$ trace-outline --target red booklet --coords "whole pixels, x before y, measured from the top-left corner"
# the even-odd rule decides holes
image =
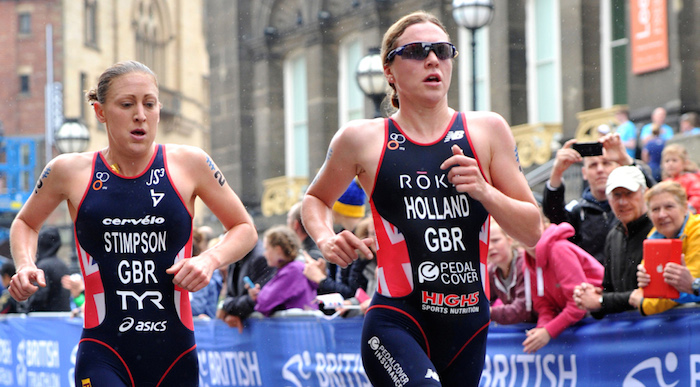
[[[649,285],[643,288],[643,293],[645,298],[664,298],[673,299],[679,297],[679,293],[673,286],[669,285],[664,281],[663,272],[666,263],[672,262],[680,264],[682,251],[682,241],[679,239],[646,239],[643,244],[643,250],[644,266],[647,272],[652,277]]]

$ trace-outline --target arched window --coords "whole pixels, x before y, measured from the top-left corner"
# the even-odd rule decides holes
[[[85,10],[85,29],[84,33],[85,37],[85,44],[92,47],[98,47],[98,39],[97,32],[98,28],[97,19],[97,0],[85,0],[84,6]]]
[[[561,91],[561,65],[559,15],[559,0],[529,0],[526,8],[528,87],[528,119],[529,123],[542,122],[548,122],[552,123],[561,122],[562,116]]]
[[[458,37],[458,42],[459,60],[455,61],[459,67],[459,72],[461,81],[459,90],[460,100],[459,109],[463,111],[471,111],[473,106],[472,95],[473,90],[472,83],[476,82],[476,106],[479,111],[491,110],[490,91],[490,86],[489,81],[490,77],[489,66],[490,61],[489,26],[484,26],[476,31],[474,38],[476,42],[476,72],[472,71],[472,55],[471,44],[472,34],[467,28],[459,28]],[[477,79],[472,79],[475,74]]]
[[[147,65],[157,74],[165,74],[164,68],[165,58],[165,48],[167,41],[165,29],[164,7],[160,1],[156,0],[139,0],[136,5],[135,20],[134,19],[136,46],[136,56],[137,60]]]
[[[626,0],[602,0],[601,5],[601,51],[602,107],[608,107],[619,104],[627,104],[627,49],[629,41],[627,37],[627,28],[626,24],[627,4]]]
[[[339,50],[339,77],[338,81],[339,121],[339,127],[351,120],[364,118],[363,105],[365,97],[358,85],[356,78],[357,66],[363,55],[362,50],[362,43],[359,36],[354,36],[341,40]]]
[[[307,87],[307,68],[306,59],[302,53],[296,53],[289,56],[284,65],[285,142],[285,154],[286,176],[293,177],[309,177],[309,133]]]

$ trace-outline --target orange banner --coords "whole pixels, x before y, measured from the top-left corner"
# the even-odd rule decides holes
[[[641,74],[662,69],[669,67],[667,5],[667,0],[630,0],[630,12],[632,73]]]

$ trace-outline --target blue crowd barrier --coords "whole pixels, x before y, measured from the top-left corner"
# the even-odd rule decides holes
[[[697,308],[680,308],[656,316],[642,317],[634,312],[609,316],[602,320],[587,318],[567,330],[535,354],[522,353],[522,342],[525,338],[525,330],[534,327],[528,324],[501,326],[494,324],[490,327],[486,362],[480,386],[617,386],[630,387],[653,386],[700,386],[700,321]],[[217,320],[195,320],[200,372],[200,386],[296,386],[350,387],[370,386],[361,364],[359,345],[362,317],[329,320],[316,314],[247,320],[242,334]],[[57,386],[72,386],[76,350],[82,327],[82,319],[59,314],[31,314],[0,318],[0,386],[44,387]]]

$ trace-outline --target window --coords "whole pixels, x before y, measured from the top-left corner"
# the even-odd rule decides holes
[[[626,21],[627,6],[625,0],[604,0],[601,4],[601,69],[602,75],[601,79],[602,105],[606,107],[618,104],[627,104],[627,51],[628,43]]]
[[[562,114],[561,97],[561,72],[559,16],[558,0],[529,0],[526,12],[527,44],[528,108],[529,122],[557,123],[561,121]]]
[[[284,68],[284,90],[285,112],[285,151],[286,175],[290,177],[308,177],[309,165],[308,117],[306,59],[301,54],[286,60]]]
[[[79,79],[79,96],[78,101],[80,101],[79,106],[80,104],[80,116],[83,122],[86,122],[87,118],[87,111],[86,106],[87,104],[85,96],[87,92],[87,74],[81,71]]]
[[[471,42],[472,36],[470,31],[465,28],[459,28],[459,46],[458,48],[460,60],[455,61],[458,65],[461,82],[459,90],[460,98],[460,110],[465,111],[471,111],[473,108],[473,82],[476,82],[476,109],[480,111],[490,110],[491,106],[490,104],[489,63],[489,27],[487,26],[477,30],[475,35],[476,47],[476,70],[475,75],[472,71],[472,55]],[[475,80],[472,78],[476,75]]]
[[[24,13],[19,13],[18,18],[19,34],[23,34],[26,35],[31,34],[31,15],[30,13],[22,12]]]
[[[90,46],[97,47],[97,0],[85,0],[85,44]]]
[[[157,0],[140,0],[137,7],[137,15],[134,24],[136,29],[135,33],[136,43],[136,52],[137,60],[147,65],[157,74],[165,74],[165,47],[166,43],[164,27],[163,12],[161,8],[161,3]]]
[[[364,118],[364,113],[363,109],[365,100],[365,96],[357,84],[356,75],[357,66],[363,55],[361,40],[357,37],[353,37],[341,42],[339,52],[339,82],[338,86],[339,98],[339,127],[352,120]]]
[[[24,74],[19,76],[20,89],[20,93],[23,94],[29,94],[30,92],[30,79],[29,75]]]

